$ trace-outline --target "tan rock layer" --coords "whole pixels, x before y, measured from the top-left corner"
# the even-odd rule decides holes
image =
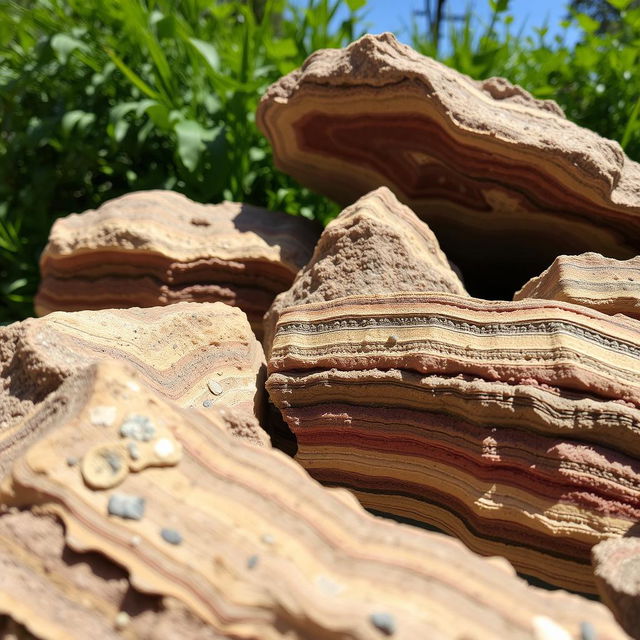
[[[505,555],[520,571],[577,591],[596,590],[589,564],[591,547],[602,539],[625,534],[640,517],[640,475],[638,427],[640,419],[640,328],[635,321],[621,317],[614,318],[567,303],[528,300],[516,303],[483,301],[451,295],[408,293],[383,296],[357,296],[291,308],[281,315],[272,349],[267,387],[272,398],[298,439],[297,460],[321,482],[351,488],[367,508],[441,528],[458,536],[479,553]]]
[[[141,375],[119,365],[104,362],[68,380],[38,408],[40,438],[24,451],[3,483],[0,500],[27,511],[0,514],[0,611],[43,639],[102,637],[158,638],[178,633],[179,637],[376,639],[380,638],[489,639],[580,638],[585,628],[602,640],[625,638],[603,605],[564,593],[536,590],[514,576],[506,562],[483,560],[452,539],[367,515],[347,492],[325,490],[281,452],[249,446],[195,412],[187,412],[146,389]],[[123,442],[121,423],[131,411],[167,431],[167,437],[182,451],[179,461],[132,471],[111,489],[93,490],[84,483],[81,464],[71,464],[70,455],[81,461],[97,446],[118,447]],[[108,406],[116,407],[116,422],[108,427],[91,424],[91,415]],[[66,409],[52,416],[45,405],[55,401]],[[64,524],[64,543],[61,531],[47,514],[54,514]]]
[[[428,227],[407,207],[401,204],[389,189],[382,187],[364,196],[341,212],[324,230],[309,262],[298,274],[290,289],[277,296],[265,317],[264,342],[267,355],[278,318],[283,309],[298,304],[331,300],[349,295],[385,293],[389,291],[438,291],[466,295],[464,286],[440,249],[437,239]]]
[[[550,267],[539,276],[532,278],[514,295],[514,300],[533,298],[565,301],[589,307],[610,315],[620,313],[640,320],[640,256],[623,261],[608,258],[596,253],[586,253],[575,256],[558,256]]]
[[[391,33],[365,36],[344,48],[315,51],[302,66],[272,85],[261,100],[256,122],[273,146],[276,165],[305,185],[346,205],[379,185],[389,186],[400,199],[429,223],[450,259],[460,266],[469,289],[505,293],[547,266],[559,254],[596,250],[619,259],[635,255],[640,239],[640,166],[626,157],[618,143],[601,137],[566,120],[554,102],[534,100],[527,92],[499,77],[477,82],[399,43]]]
[[[69,376],[94,362],[109,358],[127,362],[137,370],[154,390],[185,407],[195,407],[206,411],[211,407],[226,407],[239,415],[229,417],[230,424],[238,424],[237,431],[254,430],[254,439],[259,438],[257,422],[263,417],[263,382],[265,374],[264,354],[242,310],[219,303],[180,303],[173,306],[156,308],[52,313],[43,318],[26,320],[0,329],[0,477],[10,459],[10,450],[29,435],[22,420]],[[101,420],[110,421],[108,415]]]
[[[309,259],[317,238],[317,229],[305,219],[248,205],[228,202],[216,205],[202,205],[174,192],[157,190],[132,193],[107,202],[97,209],[59,219],[55,223],[40,261],[42,280],[35,302],[37,314],[43,315],[52,311],[158,306],[183,301],[208,302],[220,301],[240,307],[247,314],[254,329],[261,335],[261,319],[276,294],[288,288],[297,272]]]

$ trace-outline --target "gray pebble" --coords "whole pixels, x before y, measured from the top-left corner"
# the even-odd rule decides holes
[[[261,541],[266,544],[271,545],[275,544],[275,538],[272,534],[266,533],[268,534],[263,534],[261,537]]]
[[[394,634],[396,630],[396,625],[394,617],[391,614],[383,612],[376,612],[369,616],[370,621],[374,627],[381,631],[384,635],[390,636]]]
[[[76,457],[74,456],[71,456],[67,457],[66,462],[69,467],[73,467],[77,465],[79,461],[80,460]]]
[[[110,451],[105,451],[102,456],[109,466],[114,473],[119,472],[122,468],[122,461],[120,457],[117,453]]]
[[[207,384],[208,387],[211,393],[215,395],[219,395],[223,393],[223,388],[221,384],[214,380],[209,380]]]
[[[140,454],[138,446],[136,442],[130,442],[127,446],[129,454],[132,460],[137,460],[140,458]]]
[[[120,435],[124,437],[129,437],[135,440],[147,442],[151,440],[156,435],[156,429],[149,418],[146,416],[138,414],[131,414],[125,419],[120,428]]]
[[[145,508],[145,499],[141,497],[118,493],[111,495],[108,504],[108,514],[115,515],[127,519],[139,520],[143,517]]]
[[[398,341],[398,337],[395,335],[390,335],[387,340],[387,346],[392,346],[396,345]]]
[[[208,399],[206,400],[204,400],[203,403],[202,403],[205,408],[208,408],[212,406],[212,401]]]
[[[174,545],[178,545],[182,543],[182,536],[177,530],[169,528],[163,528],[160,533],[162,538],[167,542]]]
[[[248,569],[254,569],[257,565],[259,561],[259,556],[256,554],[254,554],[249,557],[247,561],[247,565]]]
[[[587,621],[582,621],[580,625],[581,635],[581,640],[597,640],[597,633],[593,624]]]

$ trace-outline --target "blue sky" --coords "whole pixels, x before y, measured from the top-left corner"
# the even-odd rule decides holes
[[[534,28],[547,23],[549,27],[549,37],[561,32],[559,24],[567,15],[567,2],[556,0],[510,0],[509,13],[514,15],[513,32],[517,33],[519,28],[524,25],[523,35],[534,35]],[[424,9],[424,0],[368,0],[366,11],[367,19],[371,26],[370,32],[375,33],[386,31],[393,31],[406,43],[409,38],[409,29],[414,11]],[[468,6],[472,6],[480,26],[489,20],[491,12],[488,0],[447,0],[446,13],[450,15],[462,15]],[[426,25],[426,18],[416,17],[420,26]],[[575,37],[575,32],[569,32],[569,40]]]

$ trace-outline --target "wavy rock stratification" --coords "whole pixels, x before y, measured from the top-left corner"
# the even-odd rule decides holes
[[[605,603],[613,612],[616,618],[632,637],[640,639],[640,537],[626,537],[604,541],[595,546],[592,551],[592,558],[597,586],[600,596]]]
[[[557,257],[551,266],[540,275],[527,282],[514,296],[514,300],[534,298],[565,301],[589,307],[610,315],[620,313],[640,320],[640,256],[623,261],[608,258],[596,253],[591,252],[574,256],[561,255]]]
[[[23,510],[0,513],[0,613],[44,640],[100,638],[189,638],[377,640],[388,637],[410,640],[583,639],[585,632],[601,640],[626,638],[603,605],[561,592],[552,593],[527,586],[503,560],[482,560],[453,539],[367,515],[348,492],[324,489],[283,453],[245,444],[196,412],[189,412],[145,389],[143,376],[117,363],[103,362],[65,381],[31,416],[42,438],[25,448],[1,486],[0,502]],[[147,441],[122,433],[131,413],[145,418],[158,432]],[[116,416],[112,425],[93,424],[91,416],[112,407]],[[90,464],[97,448],[110,453],[102,466]],[[91,488],[96,473],[108,481],[102,489]],[[140,458],[130,456],[132,444],[141,449]]]
[[[507,557],[519,571],[577,591],[596,591],[590,566],[590,548],[601,540],[625,534],[640,517],[640,326],[636,321],[620,316],[612,317],[567,303],[528,300],[520,302],[492,302],[444,294],[404,294],[354,297],[294,307],[282,313],[271,352],[267,389],[298,440],[297,460],[319,481],[351,489],[366,508],[440,528],[457,536],[477,552]]]
[[[429,224],[449,258],[461,268],[470,291],[511,295],[519,285],[549,265],[557,255],[595,250],[620,259],[635,256],[640,240],[640,166],[625,156],[619,144],[569,122],[554,102],[537,100],[522,89],[499,77],[477,82],[399,43],[392,34],[366,35],[342,50],[332,49],[314,52],[301,67],[274,83],[260,101],[256,122],[274,148],[276,166],[301,182],[346,206],[372,189],[384,184]]]
[[[308,264],[300,271],[290,289],[278,295],[265,317],[264,339],[265,351],[268,354],[278,318],[283,309],[303,303],[325,301],[356,294],[375,294],[393,291],[438,291],[466,295],[464,286],[441,250],[434,234],[409,208],[401,204],[389,189],[382,187],[360,198],[357,202],[343,210],[325,229]]]
[[[97,209],[59,219],[54,224],[40,262],[42,281],[35,301],[36,311],[40,316],[53,311],[159,306],[181,301],[210,302],[220,301],[242,308],[259,335],[262,330],[262,317],[276,295],[290,286],[297,272],[309,259],[318,236],[316,227],[306,219],[247,205],[228,202],[216,205],[203,205],[172,191],[153,190],[132,193],[107,202]]]
[[[0,328],[0,477],[10,458],[10,450],[14,444],[28,437],[28,432],[20,428],[20,421],[62,383],[64,379],[95,361],[108,358],[127,362],[137,369],[154,390],[183,406],[200,408],[204,411],[211,407],[229,408],[228,421],[234,431],[247,434],[247,421],[254,423],[254,432],[258,434],[256,421],[262,419],[265,370],[264,354],[242,310],[220,303],[182,303],[165,307],[73,312],[56,312],[39,319],[30,319]],[[110,424],[114,418],[108,410],[94,416],[94,422]]]

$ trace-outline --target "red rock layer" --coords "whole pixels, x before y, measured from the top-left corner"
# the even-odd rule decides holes
[[[439,291],[466,295],[463,284],[448,262],[431,230],[407,207],[401,204],[389,189],[382,187],[364,196],[341,212],[324,230],[309,262],[298,274],[290,289],[278,295],[265,316],[264,345],[268,355],[278,317],[284,308],[309,302],[327,301],[354,294],[376,294],[391,291]]]
[[[640,327],[634,320],[608,316],[571,304],[528,300],[516,303],[489,302],[446,294],[410,293],[381,296],[360,296],[290,308],[281,315],[272,349],[267,389],[298,439],[297,459],[317,480],[350,488],[367,508],[440,528],[456,535],[479,553],[504,555],[522,572],[577,591],[595,591],[589,560],[591,547],[602,539],[623,535],[640,517]]]
[[[603,640],[617,640],[625,637],[603,605],[561,592],[552,593],[526,586],[503,560],[483,560],[452,539],[367,515],[345,490],[325,490],[281,452],[251,446],[231,437],[216,421],[185,410],[145,388],[143,376],[116,363],[103,362],[65,381],[32,415],[41,437],[24,449],[0,488],[0,501],[24,511],[0,513],[0,613],[43,640],[125,637],[136,638],[191,638],[373,640],[382,638],[452,640],[580,638],[585,630]],[[144,443],[122,430],[132,412],[158,431]],[[117,419],[109,426],[92,424],[91,415],[114,406]],[[129,455],[132,444],[147,448],[140,459]],[[55,413],[47,409],[51,402],[62,408]],[[97,478],[104,480],[102,488],[92,486]],[[96,450],[112,454],[99,460]]]
[[[202,205],[172,191],[144,191],[129,194],[107,202],[98,209],[56,220],[40,261],[42,280],[35,302],[37,314],[42,315],[54,311],[158,306],[182,301],[209,302],[221,301],[242,308],[260,337],[263,317],[276,294],[287,289],[298,271],[309,259],[317,238],[317,229],[305,219],[248,205],[228,202],[216,205]]]
[[[624,261],[608,258],[596,253],[586,253],[575,256],[558,256],[550,267],[539,276],[531,279],[514,296],[514,300],[529,298],[536,298],[567,301],[592,308],[611,315],[621,313],[640,320],[640,256]]]
[[[183,406],[199,408],[206,412],[210,407],[224,407],[230,410],[227,415],[231,430],[245,434],[251,429],[254,440],[262,439],[257,422],[262,419],[265,369],[264,354],[241,310],[219,303],[180,303],[172,306],[156,308],[52,313],[43,318],[27,320],[0,328],[0,476],[10,461],[12,447],[29,436],[29,431],[20,428],[21,421],[69,376],[94,362],[108,358],[127,362],[138,370],[153,389]],[[111,415],[96,418],[108,422]]]
[[[535,100],[526,91],[499,77],[478,82],[412,50],[388,34],[365,36],[341,50],[331,49],[314,52],[301,67],[276,82],[261,99],[256,122],[273,146],[277,166],[304,184],[346,205],[379,185],[386,185],[431,226],[448,256],[461,268],[469,289],[511,295],[517,286],[546,267],[559,254],[596,250],[619,259],[635,255],[640,239],[640,166],[625,156],[619,144],[569,122],[554,102]]]

